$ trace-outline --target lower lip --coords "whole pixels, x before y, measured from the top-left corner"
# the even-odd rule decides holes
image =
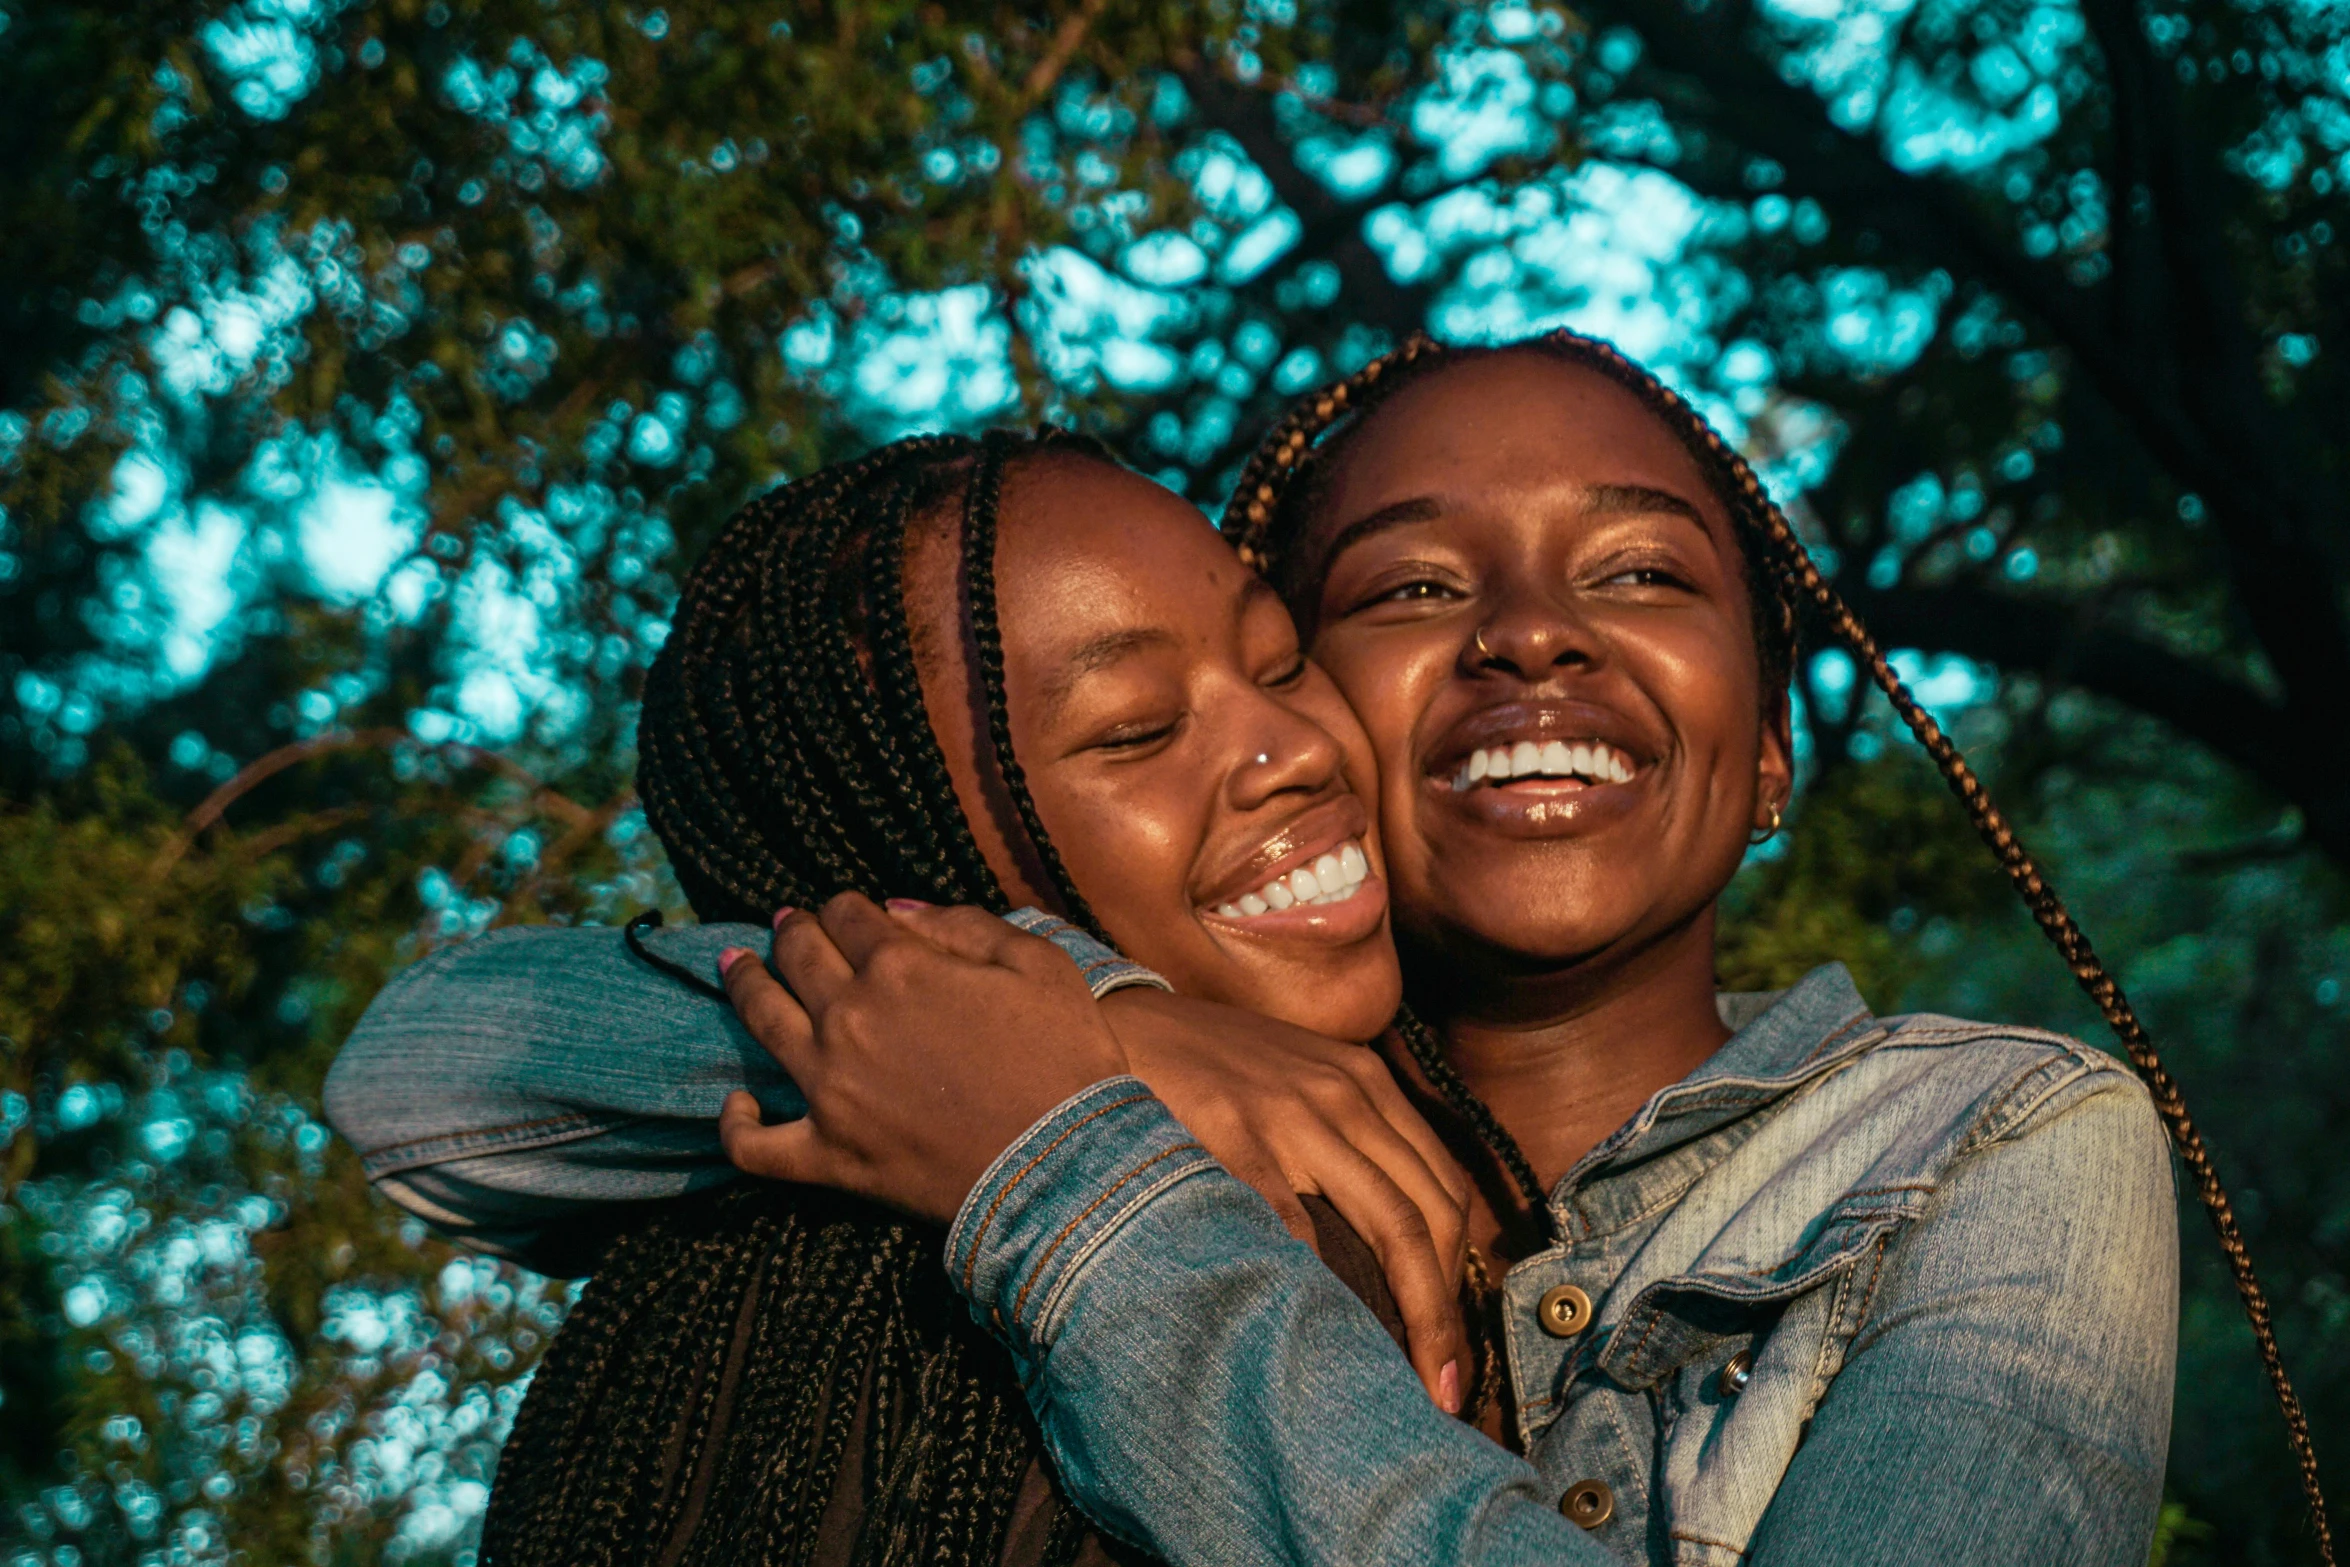
[[[1233,919],[1209,910],[1197,911],[1202,922],[1217,931],[1270,940],[1338,945],[1360,941],[1380,931],[1387,911],[1387,888],[1376,872],[1369,874],[1350,898],[1326,904],[1295,904],[1287,909]]]
[[[1451,788],[1450,777],[1428,779],[1427,787],[1444,807],[1509,836],[1533,838],[1574,835],[1620,819],[1633,808],[1635,794],[1651,774],[1645,767],[1625,783],[1579,783],[1554,779],[1527,779],[1496,786],[1480,783],[1460,792]]]

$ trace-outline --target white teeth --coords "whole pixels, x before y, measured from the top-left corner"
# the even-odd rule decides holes
[[[1218,905],[1214,912],[1227,919],[1252,917],[1305,904],[1326,905],[1350,899],[1370,876],[1370,864],[1359,843],[1351,840],[1338,849],[1265,884],[1236,902]]]
[[[1637,768],[1624,753],[1601,741],[1569,742],[1554,740],[1546,742],[1520,741],[1510,745],[1487,747],[1474,752],[1461,763],[1450,781],[1454,792],[1463,792],[1480,782],[1539,776],[1578,779],[1588,782],[1623,783],[1636,776]]]

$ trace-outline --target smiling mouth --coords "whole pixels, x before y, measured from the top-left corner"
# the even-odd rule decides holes
[[[1450,779],[1451,792],[1460,793],[1482,788],[1497,788],[1515,781],[1536,779],[1568,783],[1580,788],[1628,782],[1639,772],[1639,766],[1626,752],[1597,739],[1571,740],[1555,739],[1544,742],[1523,739],[1512,744],[1484,747],[1469,754]]]
[[[1346,902],[1360,893],[1371,873],[1368,860],[1359,839],[1350,838],[1313,861],[1274,878],[1235,901],[1216,906],[1212,912],[1227,920],[1242,921],[1303,906],[1319,908]]]

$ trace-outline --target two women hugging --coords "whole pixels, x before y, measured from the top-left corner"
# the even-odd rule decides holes
[[[1955,750],[1895,680],[1741,459],[1676,395],[1602,343],[1562,332],[1501,349],[1410,344],[1308,400],[1265,439],[1216,533],[1189,504],[1072,435],[915,438],[808,477],[745,507],[692,573],[643,701],[639,793],[701,926],[506,930],[432,955],[386,987],[337,1061],[327,1107],[387,1196],[472,1245],[593,1278],[536,1374],[500,1463],[481,1550],[485,1567],[532,1563],[1453,1563],[2143,1562],[2161,1499],[2177,1326],[2176,1220],[2166,1124],[2229,1240],[2233,1227],[2180,1102],[2118,994]],[[1800,613],[1849,646],[1913,725],[2124,1040],[2140,1073],[2066,1038],[2005,1024],[1873,1015],[1836,963],[1773,995],[1716,993],[1717,902],[1754,838],[1777,830],[1793,781],[1788,682]]]

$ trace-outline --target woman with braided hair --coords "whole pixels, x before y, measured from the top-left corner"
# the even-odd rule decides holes
[[[1258,1073],[1257,1105],[1312,1093],[1350,1113],[1341,1130],[1308,1114],[1255,1141],[1243,1113],[1210,1139],[1235,1168],[1265,1167],[1266,1194],[1325,1249],[1435,1380],[1460,1355],[1455,1237],[1466,1185],[1370,1051],[1330,1043],[1377,1034],[1400,996],[1359,726],[1299,650],[1286,611],[1193,508],[1072,436],[904,441],[772,493],[731,520],[691,576],[648,686],[638,734],[644,807],[697,911],[716,924],[669,932],[573,930],[514,930],[450,949],[407,971],[376,1001],[329,1078],[328,1108],[388,1192],[428,1219],[543,1265],[561,1262],[550,1222],[598,1196],[657,1197],[703,1185],[716,1157],[713,1080],[757,1055],[706,976],[764,942],[771,909],[859,890],[993,907],[1051,903],[995,920],[991,952],[1051,1002],[1077,999],[1124,1053],[1149,1060],[1157,1033],[1220,1019],[1192,1060],[1163,1060],[1159,1088],[1207,1127],[1221,1111],[1185,1085],[1221,1051],[1220,1084]],[[1100,1559],[1101,1545],[1053,1494],[1010,1364],[953,1300],[934,1229],[829,1192],[740,1184],[626,1219],[599,1215],[595,1280],[538,1370],[503,1457],[483,1538],[485,1563],[1052,1562]],[[717,1039],[725,1065],[711,1075],[664,1048],[672,1037]],[[799,1107],[793,1085],[770,1077],[760,1086],[781,1112]],[[1291,1188],[1325,1197],[1309,1218]],[[1256,899],[1279,881],[1281,910]]]
[[[862,1192],[952,1222],[949,1274],[1014,1358],[1064,1485],[1104,1525],[1179,1563],[2142,1563],[2160,1501],[2176,1329],[2176,1228],[2166,1129],[2234,1265],[2307,1484],[2319,1557],[2333,1559],[2306,1433],[2227,1203],[2179,1096],[2116,987],[1958,753],[1896,679],[1742,461],[1679,398],[1601,343],[1558,333],[1514,348],[1463,350],[1416,342],[1302,406],[1259,450],[1225,518],[1244,559],[1270,576],[1370,735],[1408,995],[1391,1059],[1479,1179],[1470,1228],[1483,1325],[1504,1352],[1483,1439],[1427,1406],[1345,1297],[1209,1159],[1073,1003],[993,1024],[1019,988],[967,911],[790,913],[774,961],[728,975],[738,1009],[808,1095],[809,1116],[771,1127],[738,1095],[724,1115],[728,1151],[745,1169]],[[1774,998],[1713,994],[1714,907],[1752,834],[1777,831],[1792,776],[1786,682],[1799,614],[1851,650],[1919,736],[2065,959],[2113,1024],[2138,1075],[2079,1043],[2028,1029],[1935,1017],[1874,1018],[1833,964]],[[981,1079],[1019,1087],[962,1113]]]

